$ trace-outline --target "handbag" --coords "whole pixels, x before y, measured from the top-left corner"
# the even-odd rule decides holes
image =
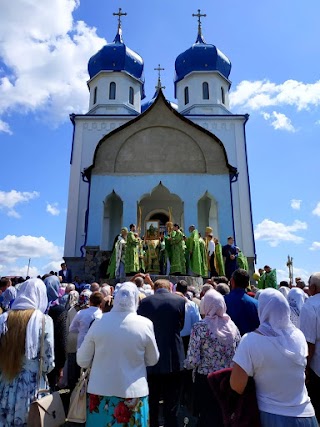
[[[37,383],[37,398],[31,403],[28,416],[27,427],[58,427],[65,424],[65,412],[59,391],[50,394],[50,390],[44,389],[40,390],[40,383],[42,375],[44,355],[44,344],[45,322],[45,316],[43,316],[42,323],[42,331],[40,349],[39,369]],[[39,398],[39,394],[49,394],[41,398]]]
[[[87,409],[86,399],[87,393],[87,388],[90,374],[91,366],[85,370],[81,369],[80,377],[76,386],[71,395],[69,408],[67,418],[67,422],[81,423],[86,423]]]

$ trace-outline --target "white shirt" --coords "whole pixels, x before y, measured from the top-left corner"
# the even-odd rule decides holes
[[[92,365],[88,387],[88,393],[104,396],[116,396],[124,398],[133,398],[147,396],[149,392],[148,388],[146,366],[153,366],[158,362],[159,353],[155,338],[153,324],[150,320],[135,313],[119,312],[112,311],[104,314],[99,322],[94,322],[77,353],[77,364],[84,368]]]
[[[292,361],[274,346],[268,337],[253,332],[244,335],[237,350],[233,359],[248,375],[253,377],[255,381],[257,399],[259,410],[273,414],[286,416],[299,417],[310,417],[314,416],[314,410],[307,392],[305,385],[305,367],[297,364]]]
[[[81,310],[76,314],[71,323],[69,330],[70,333],[78,333],[77,344],[77,349],[79,349],[83,341],[85,336],[88,331],[93,320],[97,319],[101,319],[102,315],[102,311],[98,307],[90,306],[89,308]]]
[[[209,241],[208,246],[208,252],[209,258],[215,251],[215,244],[213,240],[213,239]]]
[[[185,317],[184,326],[182,330],[180,331],[180,335],[181,337],[188,336],[190,335],[192,327],[195,323],[201,320],[201,318],[198,306],[192,301],[191,301],[186,298],[185,311]]]
[[[320,377],[320,294],[316,294],[306,300],[300,311],[300,328],[304,334],[307,342],[315,345],[315,351],[310,364],[311,369]]]

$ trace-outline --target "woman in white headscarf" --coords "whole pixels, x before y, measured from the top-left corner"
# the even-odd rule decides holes
[[[290,310],[288,302],[282,294],[275,289],[267,288],[260,294],[258,312],[261,326],[255,331],[244,335],[233,359],[235,363],[230,381],[231,388],[240,394],[244,391],[249,376],[254,378],[256,386],[256,392],[262,427],[318,427],[314,413],[314,409],[310,401],[305,385],[305,370],[308,351],[306,340],[302,332],[294,326],[290,320]]]
[[[226,306],[224,298],[220,293],[213,289],[206,292],[202,300],[201,308],[205,316],[202,321],[195,323],[191,331],[190,340],[187,355],[184,366],[188,369],[193,369],[195,376],[195,411],[199,417],[199,427],[206,427],[213,425],[217,427],[223,426],[222,418],[218,403],[213,397],[207,378],[208,374],[222,369],[231,367],[235,350],[241,338],[238,328],[226,313]]]
[[[31,279],[23,283],[10,311],[0,315],[0,426],[26,426],[30,403],[36,398],[39,366],[40,345],[41,341],[43,318],[45,322],[44,337],[44,353],[43,370],[40,383],[40,389],[48,388],[44,376],[54,368],[53,335],[53,324],[52,319],[44,314],[48,305],[46,287],[40,279]]]
[[[306,293],[301,289],[299,287],[295,287],[290,290],[287,297],[290,309],[290,318],[293,324],[298,328],[300,328],[300,313],[301,309],[304,304],[307,297]]]
[[[139,298],[139,292],[135,284],[128,282],[123,284],[117,292],[114,301],[113,309],[108,313],[103,314],[99,322],[93,323],[77,353],[77,362],[81,367],[86,368],[92,365],[88,387],[87,427],[104,427],[109,424],[115,427],[127,425],[146,427],[149,425],[148,386],[146,375],[146,366],[153,366],[158,362],[159,353],[155,339],[153,324],[150,320],[137,314]]]

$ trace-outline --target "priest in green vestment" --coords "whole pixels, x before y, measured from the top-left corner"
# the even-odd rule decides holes
[[[201,255],[202,261],[201,266],[202,264],[202,272],[201,276],[206,278],[207,276],[208,278],[208,254],[205,241],[202,237],[200,233],[199,234],[199,240]]]
[[[171,256],[170,275],[186,275],[185,256],[185,245],[183,237],[183,233],[182,233],[178,224],[174,224],[173,230],[170,234],[169,240],[171,245]]]
[[[136,231],[136,227],[135,223],[130,225],[130,230],[127,237],[127,241],[125,259],[125,271],[126,275],[133,275],[139,272],[140,267],[139,262],[139,238],[135,236]]]
[[[107,275],[109,279],[120,278],[124,278],[124,271],[125,251],[125,247],[128,230],[126,227],[123,227],[119,235],[115,237],[114,244],[112,254],[109,263],[107,271]]]
[[[218,239],[219,238],[214,238],[215,248],[215,266],[216,270],[220,277],[221,276],[225,276],[225,270],[223,257],[222,252],[222,246]]]
[[[190,235],[187,241],[187,247],[189,251],[189,266],[190,272],[189,270],[190,275],[197,276],[202,276],[203,273],[202,260],[198,231],[193,224],[189,228]]]
[[[264,267],[264,272],[261,276],[258,282],[258,288],[261,289],[265,289],[270,287],[273,288],[277,288],[277,284],[276,269],[271,269],[271,267],[267,265],[265,266]]]
[[[237,247],[238,254],[237,261],[238,268],[240,268],[246,270],[248,273],[249,271],[249,269],[247,257],[244,255],[240,248]]]

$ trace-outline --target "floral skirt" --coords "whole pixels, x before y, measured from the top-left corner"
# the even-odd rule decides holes
[[[123,398],[112,396],[100,396],[92,394],[88,394],[88,402],[86,427],[148,427],[149,425],[149,413],[148,396],[136,398]]]

